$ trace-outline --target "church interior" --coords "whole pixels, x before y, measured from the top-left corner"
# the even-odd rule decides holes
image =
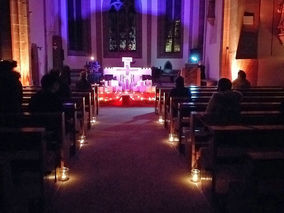
[[[210,213],[232,213],[239,212],[284,213],[284,0],[0,0],[0,213],[100,213],[127,212]]]

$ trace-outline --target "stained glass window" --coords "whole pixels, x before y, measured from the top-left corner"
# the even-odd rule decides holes
[[[137,12],[135,6],[135,0],[111,0],[111,4],[110,8],[108,12],[108,33],[108,52],[132,52],[137,50]]]
[[[159,10],[161,14],[158,18],[158,57],[163,58],[173,57],[174,58],[182,58],[182,44],[183,38],[182,33],[183,35],[182,22],[182,0],[159,0]]]
[[[181,0],[167,0],[166,2],[166,6],[165,27],[165,38],[164,51],[167,53],[173,53],[180,52],[181,50]]]

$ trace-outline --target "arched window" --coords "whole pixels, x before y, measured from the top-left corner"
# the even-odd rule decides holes
[[[67,0],[67,5],[68,27],[68,54],[71,55],[85,55],[90,52],[90,26],[89,7],[86,6],[89,4],[89,0],[86,3],[86,0]]]
[[[172,57],[177,58],[182,57],[182,42],[183,38],[182,33],[183,35],[182,22],[182,0],[159,0],[159,9],[161,10],[161,14],[164,14],[159,16],[158,31],[159,32],[158,37],[158,57]]]
[[[141,50],[140,44],[141,38],[140,34],[141,22],[141,15],[136,4],[137,0],[111,0],[108,8],[104,15],[104,24],[105,28],[104,31],[105,35],[104,42],[104,52],[105,57],[113,57],[130,56],[139,57]]]

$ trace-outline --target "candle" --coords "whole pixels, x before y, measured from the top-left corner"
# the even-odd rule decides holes
[[[200,171],[199,169],[192,169],[191,172],[191,181],[195,183],[199,182],[201,180],[201,176]]]
[[[58,180],[61,181],[65,181],[69,180],[69,168],[65,167],[62,167],[58,169]]]

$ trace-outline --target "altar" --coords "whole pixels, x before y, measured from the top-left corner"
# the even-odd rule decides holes
[[[133,62],[133,58],[129,57],[122,57],[122,62],[124,63],[124,67],[108,67],[104,68],[104,73],[105,79],[108,79],[107,76],[111,76],[111,80],[105,80],[104,83],[106,87],[111,87],[111,88],[114,92],[119,91],[130,91],[141,92],[151,92],[153,88],[152,87],[152,81],[149,77],[151,78],[152,74],[152,72],[151,68],[133,67],[131,67],[131,62]]]

